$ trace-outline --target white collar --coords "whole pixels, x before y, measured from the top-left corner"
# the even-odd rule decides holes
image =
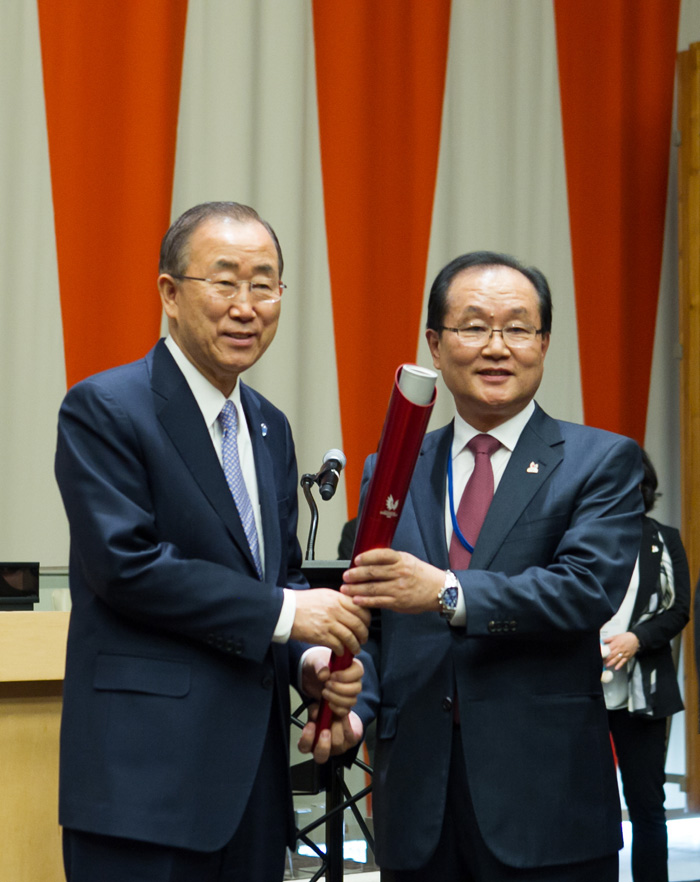
[[[165,344],[182,372],[203,415],[206,425],[210,428],[215,424],[224,404],[227,399],[199,370],[185,355],[172,336],[168,335],[165,340]],[[242,413],[241,406],[240,383],[236,382],[233,391],[227,398],[234,403],[240,415]]]
[[[518,414],[488,432],[488,434],[494,437],[511,453],[514,449],[525,426],[535,411],[534,400],[531,400]],[[469,441],[480,432],[464,420],[459,414],[455,412],[454,423],[454,433],[452,447],[452,455],[453,459],[461,452]]]

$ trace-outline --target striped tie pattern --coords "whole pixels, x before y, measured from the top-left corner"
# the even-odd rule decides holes
[[[238,431],[238,415],[236,407],[231,401],[227,400],[218,418],[223,431],[222,448],[222,460],[225,477],[240,516],[258,574],[262,579],[262,569],[258,536],[253,509],[248,493],[240,464],[237,439]]]

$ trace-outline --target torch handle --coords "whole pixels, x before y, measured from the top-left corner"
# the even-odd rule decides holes
[[[316,732],[313,744],[315,746],[321,731],[324,729],[330,729],[332,718],[332,711],[326,702],[322,700],[320,705],[316,723]],[[352,662],[354,656],[347,649],[341,657],[333,654],[329,666],[331,671],[342,670],[346,669]]]
[[[436,396],[435,383],[437,376],[434,372],[412,365],[402,365],[397,370],[377,453],[375,469],[370,482],[359,519],[356,537],[351,558],[372,548],[390,547],[405,499]],[[314,748],[321,730],[330,728],[333,713],[322,700],[316,723]],[[352,655],[348,650],[341,656],[332,656],[329,667],[333,671],[346,669],[352,662]]]

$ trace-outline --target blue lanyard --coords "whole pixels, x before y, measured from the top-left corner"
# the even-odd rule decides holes
[[[451,519],[454,533],[465,549],[472,555],[475,549],[464,536],[459,527],[456,516],[454,505],[453,475],[452,466],[452,457],[451,450],[448,459],[447,473],[448,477],[448,489]]]

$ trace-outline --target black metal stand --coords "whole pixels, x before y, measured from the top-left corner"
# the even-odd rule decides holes
[[[315,556],[315,546],[318,524],[318,508],[311,492],[311,489],[318,479],[318,475],[304,474],[300,481],[303,492],[311,513],[311,519],[305,557],[306,562],[313,561]]]
[[[325,812],[322,817],[297,832],[297,839],[310,847],[321,860],[321,866],[310,882],[318,880],[325,874],[326,882],[343,882],[343,831],[344,811],[350,808],[373,854],[374,840],[356,804],[371,792],[371,784],[356,794],[351,794],[344,780],[345,761],[341,758],[331,758],[325,766],[320,766],[311,760],[292,767],[292,787],[296,794],[315,794],[325,789]],[[342,580],[342,574],[348,565],[347,561],[307,561],[303,565],[302,569],[311,587],[324,587],[339,588]],[[326,850],[325,855],[310,838],[310,833],[325,823]],[[292,714],[292,723],[301,728],[305,725],[297,716],[306,708],[304,704]],[[352,763],[371,775],[373,769],[356,758]]]
[[[374,853],[374,838],[356,804],[372,792],[371,784],[355,794],[351,793],[344,780],[344,764],[342,759],[331,758],[325,766],[318,766],[312,759],[292,767],[292,786],[295,794],[316,794],[325,789],[326,811],[320,818],[303,828],[297,830],[297,840],[308,846],[321,861],[321,866],[311,878],[311,882],[325,876],[327,882],[343,882],[344,811],[350,809],[372,853]],[[310,837],[320,825],[325,825],[326,850],[325,854]],[[304,704],[292,714],[293,725],[303,728],[303,722],[296,716],[305,709]],[[356,758],[351,763],[371,775],[372,768]]]

